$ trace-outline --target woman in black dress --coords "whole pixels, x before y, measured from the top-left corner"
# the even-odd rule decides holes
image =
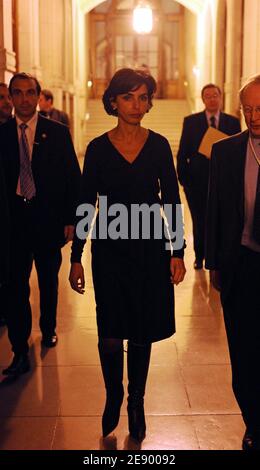
[[[123,383],[123,340],[128,338],[128,418],[130,435],[140,442],[144,438],[146,429],[143,403],[151,350],[151,343],[171,336],[175,333],[174,310],[174,294],[173,285],[182,281],[185,274],[183,237],[177,247],[173,245],[173,251],[168,250],[170,243],[163,231],[158,237],[158,225],[163,226],[160,209],[168,203],[172,208],[173,230],[176,223],[176,204],[180,203],[177,180],[169,143],[164,137],[140,126],[141,120],[152,106],[152,98],[156,89],[156,83],[150,75],[141,70],[121,69],[115,73],[102,99],[107,113],[118,117],[117,127],[90,142],[86,152],[81,187],[80,204],[88,204],[88,212],[84,205],[78,210],[76,231],[72,248],[70,282],[73,289],[80,293],[84,292],[85,282],[81,257],[95,207],[98,199],[98,213],[92,235],[92,269],[95,294],[99,342],[98,347],[107,396],[102,420],[103,436],[108,435],[118,424],[124,392]],[[141,206],[147,217],[136,216],[136,208]],[[176,229],[182,232],[183,226],[182,221]]]

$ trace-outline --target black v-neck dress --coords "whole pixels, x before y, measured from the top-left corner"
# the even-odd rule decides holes
[[[112,144],[107,133],[93,140],[87,147],[81,185],[80,204],[88,203],[94,205],[99,199],[99,210],[95,225],[96,240],[92,238],[92,269],[96,303],[98,333],[100,337],[129,339],[138,343],[154,342],[171,336],[175,331],[174,308],[174,291],[170,279],[170,262],[171,252],[165,248],[167,240],[163,237],[159,239],[100,239],[97,235],[103,233],[104,223],[101,213],[101,196],[106,196],[108,211],[111,206],[120,203],[129,210],[132,204],[174,204],[180,203],[178,185],[171,151],[168,141],[162,136],[150,130],[146,142],[134,161],[130,164]],[[79,239],[76,234],[73,242],[71,262],[80,262],[85,240]],[[182,258],[184,249],[172,252],[174,256]],[[107,225],[119,214],[114,213],[114,216],[108,216]],[[127,218],[130,227],[130,214]],[[77,223],[83,218],[78,216]]]

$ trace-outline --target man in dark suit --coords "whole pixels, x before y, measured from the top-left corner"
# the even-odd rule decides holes
[[[11,233],[11,241],[10,280],[8,288],[8,304],[7,319],[8,333],[14,354],[14,358],[10,366],[2,372],[6,375],[18,375],[28,371],[30,367],[28,356],[28,341],[31,331],[31,309],[29,299],[30,292],[29,281],[33,259],[37,271],[40,294],[40,323],[43,347],[53,347],[57,344],[56,325],[56,312],[58,292],[58,274],[61,263],[61,247],[72,239],[74,230],[74,214],[80,175],[80,171],[69,131],[67,127],[38,115],[36,111],[40,92],[40,85],[36,79],[25,73],[17,73],[11,79],[9,89],[15,111],[15,118],[0,126],[0,150],[7,189],[7,196],[10,209]]]
[[[68,115],[65,112],[55,108],[53,106],[54,99],[53,94],[50,90],[44,89],[45,90],[41,90],[39,101],[40,114],[50,119],[60,122],[65,125],[69,127],[70,126],[69,119]]]
[[[4,82],[0,82],[0,125],[12,118],[12,110],[13,108],[9,92],[8,87]],[[0,327],[6,325],[5,314],[5,308],[4,287],[0,291]],[[5,215],[6,207],[5,209],[6,204],[5,199],[4,181],[3,176],[0,176],[1,180],[1,193],[2,201],[0,201],[1,206],[1,210]],[[6,243],[1,243],[2,249],[1,257],[5,258],[1,261],[2,267],[4,270],[6,267],[7,254],[5,250]],[[5,229],[2,235],[6,238],[7,230]],[[1,263],[0,265],[0,271],[1,269]],[[1,285],[1,278],[0,283]]]
[[[12,114],[12,108],[13,108],[8,88],[6,84],[2,82],[0,82],[0,125],[6,122],[7,120],[11,118]]]
[[[0,231],[0,293],[2,298],[2,290],[7,283],[9,279],[10,261],[10,253],[9,249],[10,237],[10,224],[9,209],[8,205],[6,187],[1,157],[0,160],[0,211],[2,222],[3,220],[2,228]]]
[[[206,267],[213,271],[212,279],[220,284],[222,303],[232,368],[232,386],[246,426],[246,431],[242,445],[243,449],[260,449],[260,376],[259,372],[260,354],[260,297],[259,293],[260,283],[260,75],[249,80],[242,88],[240,92],[240,99],[248,130],[237,135],[220,141],[213,146],[211,161],[207,219],[206,252]]]
[[[177,170],[179,182],[183,187],[191,214],[193,226],[193,235],[195,256],[194,269],[201,269],[203,266],[203,262],[205,255],[205,222],[209,172],[209,160],[205,156],[198,152],[202,139],[209,126],[215,127],[228,135],[233,135],[241,131],[239,120],[236,118],[220,111],[221,105],[221,91],[218,86],[212,84],[208,84],[203,87],[201,94],[202,100],[205,106],[205,110],[201,112],[185,117],[183,127],[177,158]]]

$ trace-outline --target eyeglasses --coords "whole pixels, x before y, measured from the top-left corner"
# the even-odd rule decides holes
[[[252,115],[255,110],[256,115],[260,115],[260,106],[253,107],[247,106],[243,107],[243,105],[241,108],[244,114],[247,115]]]
[[[220,97],[220,94],[215,93],[211,95],[203,95],[202,99],[203,98],[205,100],[215,99]]]

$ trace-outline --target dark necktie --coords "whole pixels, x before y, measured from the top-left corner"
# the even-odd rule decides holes
[[[216,128],[216,119],[214,115],[211,115],[209,121],[210,119],[210,126],[214,128]]]
[[[25,131],[28,126],[24,122],[19,126],[21,130],[21,137],[19,142],[20,164],[20,183],[21,195],[29,200],[35,196],[36,192],[32,171],[31,166],[29,150],[29,147]]]
[[[256,194],[254,212],[253,227],[252,234],[255,241],[260,245],[260,167],[259,165],[258,172],[258,177],[256,190]]]

